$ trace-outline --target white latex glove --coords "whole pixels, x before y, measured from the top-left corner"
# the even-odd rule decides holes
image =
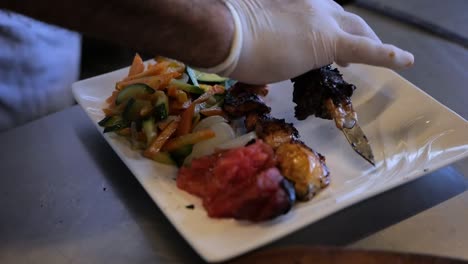
[[[409,67],[414,63],[413,55],[392,45],[383,44],[373,31],[361,17],[343,10],[341,6],[331,0],[225,0],[225,3],[232,13],[236,27],[236,31],[230,55],[224,62],[216,67],[204,70],[217,73],[244,82],[254,84],[265,84],[289,79],[300,75],[312,69],[318,68],[335,62],[340,65],[345,66],[349,63],[360,63],[386,67],[395,69]]]

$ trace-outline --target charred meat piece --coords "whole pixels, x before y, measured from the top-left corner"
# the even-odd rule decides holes
[[[264,97],[268,94],[268,90],[267,85],[254,85],[237,82],[234,86],[231,87],[229,91],[232,95],[236,96],[243,93],[251,93]]]
[[[333,69],[330,65],[311,71],[291,80],[294,84],[293,100],[296,104],[295,111],[296,118],[300,120],[306,119],[310,115],[314,115],[321,118],[328,119],[333,119],[337,128],[341,130],[355,152],[357,153],[370,163],[375,166],[375,161],[372,149],[367,138],[358,123],[357,115],[353,108],[351,97],[356,87],[352,84],[350,84],[343,80],[342,76],[337,69]]]
[[[298,140],[299,134],[297,130],[292,124],[288,123],[283,119],[279,119],[269,116],[270,108],[267,112],[260,104],[242,108],[242,107],[250,96],[259,97],[243,86],[243,84],[235,87],[229,92],[225,100],[225,111],[236,117],[245,116],[245,126],[248,131],[255,131],[259,139],[260,139],[275,150],[275,155],[280,172],[288,181],[293,183],[295,193],[297,198],[301,200],[309,200],[320,190],[329,185],[329,171],[325,163],[325,159],[323,156],[309,148],[303,143]],[[337,112],[336,108],[332,102],[333,109],[325,103],[327,99],[331,98],[330,92],[326,92],[329,96],[324,98],[320,97],[323,101],[316,104],[321,107],[320,111],[328,114],[330,119],[334,116],[331,112]],[[306,94],[310,93],[309,97],[317,96],[309,92],[305,85],[309,79],[299,79],[298,83],[307,89],[295,89]],[[325,89],[319,87],[319,90],[325,93]],[[305,96],[296,93],[296,97]]]
[[[335,119],[337,113],[334,113],[334,109],[338,109],[338,111],[345,111],[344,116],[349,115],[355,115],[352,106],[351,97],[356,87],[352,84],[350,84],[343,80],[342,76],[337,69],[332,69],[330,65],[314,70],[293,79],[291,80],[294,84],[293,101],[296,105],[295,110],[295,115],[298,120],[304,120],[310,115],[314,115],[321,118],[328,119]],[[333,108],[326,102],[331,99]]]
[[[255,129],[257,136],[274,149],[278,148],[282,144],[291,142],[299,138],[299,134],[296,128],[290,123],[286,123],[284,119],[279,119],[263,115],[258,117],[256,122]],[[246,118],[246,122],[250,119]]]
[[[262,114],[269,113],[271,110],[255,92],[245,87],[251,87],[242,83],[238,83],[229,89],[224,100],[223,110],[233,117],[241,117],[253,112],[255,113]]]
[[[263,113],[269,113],[272,109],[266,105],[261,98],[259,98],[256,94],[244,93],[238,96],[234,96],[228,92],[224,100],[223,109],[226,112],[231,116],[235,117],[239,117],[244,116],[250,112]]]
[[[269,119],[272,117],[268,114],[258,114],[254,112],[251,113],[247,114],[245,117],[245,122],[244,120],[245,127],[247,131],[248,132],[256,130],[256,127],[262,120]]]
[[[329,171],[325,163],[325,158],[320,154],[307,147],[304,143],[297,141],[296,142],[283,144],[278,147],[275,154],[278,162],[278,166],[283,176],[293,183],[296,193],[297,200],[309,200],[315,196],[317,192],[329,185]]]

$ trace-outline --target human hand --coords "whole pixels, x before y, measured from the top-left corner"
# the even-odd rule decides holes
[[[236,24],[236,33],[229,57],[221,64],[216,67],[205,70],[227,76],[246,83],[257,84],[271,83],[292,78],[302,74],[312,69],[318,68],[335,62],[341,66],[345,66],[350,63],[360,63],[386,67],[394,69],[409,67],[415,62],[412,54],[389,44],[383,44],[374,32],[363,19],[358,16],[343,10],[341,6],[331,0],[224,0],[230,10]]]

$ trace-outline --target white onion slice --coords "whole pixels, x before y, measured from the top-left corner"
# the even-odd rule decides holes
[[[196,132],[205,129],[209,128],[215,124],[218,123],[225,123],[228,121],[221,116],[217,115],[214,116],[211,116],[203,119],[193,128],[193,132]]]
[[[227,123],[223,122],[218,122],[208,128],[212,129],[215,133],[215,137],[201,142],[194,145],[191,154],[185,159],[184,164],[190,163],[193,158],[196,158],[209,155],[214,153],[215,149],[217,149],[219,145],[225,142],[232,140],[236,136],[233,130]]]
[[[178,77],[178,80],[184,82],[184,83],[188,83],[189,79],[189,76],[185,73],[183,73],[179,79]]]
[[[222,150],[232,149],[245,146],[246,144],[252,140],[257,138],[257,136],[255,132],[253,131],[248,133],[237,137],[224,143],[221,144],[216,148]]]

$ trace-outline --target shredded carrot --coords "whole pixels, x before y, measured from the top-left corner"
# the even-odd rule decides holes
[[[169,97],[176,98],[177,96],[177,88],[174,86],[169,86],[167,89],[167,94]]]
[[[182,113],[180,123],[177,130],[176,135],[178,136],[182,136],[191,132],[192,126],[192,122],[195,110],[196,103],[193,103]]]
[[[141,131],[137,133],[137,141],[141,142],[145,142],[147,141],[146,134],[143,132]]]
[[[166,120],[159,121],[156,123],[156,127],[157,126],[159,130],[164,130],[167,126],[168,125],[174,120],[179,120],[180,117],[178,116],[174,116],[172,115],[167,117],[169,118],[164,119]]]
[[[211,95],[212,96],[211,92],[205,92],[205,93],[201,95],[196,99],[195,98],[194,103],[199,104],[205,102],[210,99]]]
[[[168,89],[167,87],[167,92],[166,92],[169,97],[176,99],[179,104],[182,104],[188,101],[189,99],[189,98],[186,92],[183,91],[178,89],[177,87],[169,85]]]
[[[170,81],[174,78],[178,78],[181,74],[177,72],[173,72],[175,73],[169,73],[163,74],[156,76],[145,77],[137,79],[135,79],[127,81],[120,82],[116,84],[116,89],[120,90],[129,85],[139,83],[143,83],[147,85],[156,90],[160,90],[166,88]]]
[[[148,63],[147,66],[147,70],[148,70],[156,66],[158,63]]]
[[[157,63],[168,62],[169,64],[167,71],[168,73],[172,72],[176,72],[183,73],[185,69],[185,64],[176,60],[175,60],[160,56],[158,56],[154,59]]]
[[[106,108],[105,108],[101,110],[103,111],[102,112],[105,114],[103,115],[110,116],[114,114],[114,109]]]
[[[174,133],[177,129],[180,120],[179,118],[174,120],[165,128],[161,132],[158,136],[153,139],[148,148],[144,151],[143,155],[146,157],[151,158],[158,153],[166,142]]]
[[[175,99],[170,99],[169,102],[169,111],[170,115],[179,115],[186,109],[191,105],[192,102],[189,98],[186,102],[182,103]]]
[[[184,103],[188,101],[188,98],[187,93],[181,90],[177,90],[176,98],[179,103]]]
[[[206,93],[205,93],[200,96],[195,100],[192,102],[189,98],[186,102],[182,103],[177,100],[173,99],[169,101],[169,111],[171,115],[178,115],[182,114],[188,109],[191,107],[195,107],[195,105],[202,103],[208,100],[212,95],[208,92]],[[192,117],[193,119],[193,114]]]
[[[132,76],[140,73],[143,72],[145,67],[142,59],[138,53],[136,53],[133,60],[132,64],[129,70],[128,76]]]
[[[119,93],[119,91],[113,91],[112,95],[106,99],[106,104],[107,102],[110,106],[115,105],[115,102],[117,97]]]
[[[106,108],[102,109],[105,115],[106,116],[110,116],[114,115],[114,109],[109,108]]]
[[[214,85],[212,89],[214,95],[215,94],[224,94],[225,92],[225,87],[221,85]]]
[[[113,91],[112,95],[107,98],[106,100],[107,106],[108,104],[107,108],[104,108],[103,111],[104,112],[106,116],[110,116],[115,114],[116,110],[115,112],[116,105],[115,102],[117,97],[119,93],[119,91],[115,91],[117,90]]]
[[[154,60],[158,63],[166,61],[173,61],[173,60],[163,56],[158,55],[154,57]]]
[[[165,151],[173,151],[187,145],[195,144],[202,141],[215,137],[215,133],[213,130],[209,129],[204,129],[206,130],[202,130],[192,133],[188,134],[172,139],[169,140],[164,144],[163,149]]]
[[[169,65],[169,62],[160,62],[162,63],[158,63],[145,71],[127,77],[122,81],[121,82],[137,79],[145,77],[154,76],[161,74],[166,72]]]
[[[173,121],[169,119],[166,119],[157,123],[157,127],[161,130],[163,130]]]
[[[201,84],[198,86],[206,92],[209,93],[213,94],[211,95],[217,94],[221,94],[225,93],[225,90],[224,86],[220,85],[215,85],[213,86],[205,84]]]
[[[131,134],[131,130],[128,126],[127,128],[124,128],[120,130],[116,131],[117,134],[123,136],[130,136]]]
[[[107,108],[104,108],[103,111],[106,116],[111,116],[120,114],[124,111],[126,104],[121,104],[117,106],[114,104],[115,105],[111,105]]]
[[[201,109],[200,112],[202,114],[205,116],[212,116],[216,115],[225,116],[225,112],[223,111],[221,107],[211,107],[209,108]]]

